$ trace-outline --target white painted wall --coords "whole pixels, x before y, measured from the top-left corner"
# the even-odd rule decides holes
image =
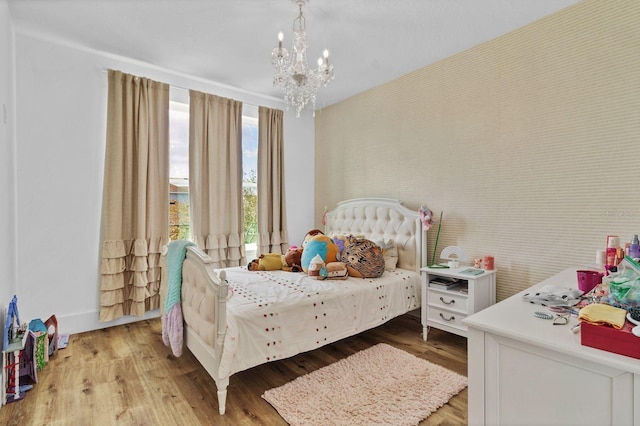
[[[14,46],[14,32],[7,0],[0,0],[0,329],[3,329],[5,314],[5,309],[16,290],[15,255],[16,232],[15,209],[16,205],[15,194],[15,152],[14,121],[15,116],[14,87],[14,71],[15,67]]]
[[[165,82],[175,86],[194,89],[240,100],[250,104],[284,108],[284,104],[279,99],[267,98],[135,61],[48,40],[22,32],[18,27],[16,31],[17,179],[18,206],[17,211],[17,286],[21,317],[46,319],[50,314],[56,314],[62,333],[76,333],[137,320],[131,317],[108,323],[98,323],[100,225],[106,125],[107,68],[111,68]],[[313,119],[309,112],[298,120],[292,111],[285,114],[286,184],[290,239],[295,245],[313,225]],[[157,310],[148,316],[158,316]]]

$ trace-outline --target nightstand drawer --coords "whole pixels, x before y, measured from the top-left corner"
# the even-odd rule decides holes
[[[461,313],[435,307],[430,305],[428,309],[428,320],[432,322],[443,324],[448,326],[458,328],[463,330],[467,330],[466,326],[462,324],[462,320],[468,316]]]
[[[453,310],[464,313],[468,313],[467,302],[468,304],[468,296],[460,293],[441,291],[429,288],[428,303],[431,308],[431,306],[448,310]]]

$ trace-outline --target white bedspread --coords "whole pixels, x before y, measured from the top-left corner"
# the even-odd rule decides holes
[[[399,269],[393,272],[385,272],[382,277],[375,279],[349,278],[345,280],[312,280],[306,274],[278,271],[264,272],[251,272],[242,267],[225,269],[231,293],[227,306],[227,330],[219,372],[224,377],[266,362],[282,359],[317,348],[382,324],[394,317],[420,307],[420,277],[417,272]]]

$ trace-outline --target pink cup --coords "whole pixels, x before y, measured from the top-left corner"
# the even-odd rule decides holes
[[[582,292],[586,293],[590,291],[595,287],[602,282],[603,273],[596,271],[582,270],[577,271],[578,287]]]

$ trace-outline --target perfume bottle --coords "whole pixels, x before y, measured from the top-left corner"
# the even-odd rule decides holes
[[[640,258],[640,242],[637,234],[635,234],[633,238],[629,247],[629,252],[628,254],[631,258],[636,259]]]

